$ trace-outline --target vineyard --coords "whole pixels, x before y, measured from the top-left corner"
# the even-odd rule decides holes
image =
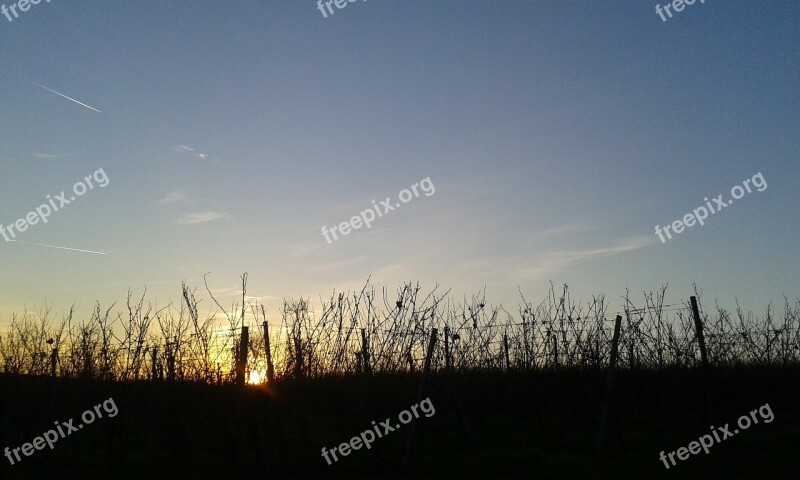
[[[183,284],[180,304],[157,308],[129,292],[123,309],[96,304],[88,318],[80,318],[74,307],[57,319],[49,307],[12,316],[10,328],[0,333],[0,370],[6,373],[122,381],[157,380],[216,384],[272,381],[293,378],[318,378],[330,376],[415,373],[422,369],[432,330],[439,331],[439,339],[431,353],[431,369],[458,372],[514,370],[601,369],[609,364],[615,315],[622,316],[618,367],[630,369],[662,369],[697,366],[701,362],[696,329],[688,299],[676,304],[665,304],[667,287],[645,294],[638,304],[627,293],[620,312],[612,312],[602,294],[585,303],[573,301],[566,285],[558,289],[552,285],[546,297],[537,303],[528,302],[521,292],[517,310],[487,304],[484,291],[458,302],[436,288],[424,293],[418,284],[405,283],[393,294],[384,288],[379,296],[369,281],[360,291],[331,294],[316,313],[308,299],[284,299],[279,322],[269,320],[265,307],[247,298],[247,274],[242,275],[242,297],[225,310],[206,286],[212,308],[202,317],[196,289]],[[718,366],[796,365],[800,359],[800,300],[785,300],[779,313],[770,305],[760,317],[737,306],[732,312],[716,304],[713,310],[699,306],[709,365]]]

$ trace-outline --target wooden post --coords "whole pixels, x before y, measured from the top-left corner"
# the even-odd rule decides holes
[[[272,383],[274,376],[274,366],[272,362],[269,333],[269,328],[268,324],[265,320],[262,325],[263,326],[263,330],[265,346],[267,366],[267,381]]]
[[[603,407],[600,419],[599,431],[596,448],[596,455],[600,456],[602,452],[608,416],[609,406],[611,399],[612,392],[614,371],[617,363],[618,345],[622,319],[621,315],[617,315],[615,323],[614,332],[607,376],[607,380],[604,394]]]
[[[503,334],[503,341],[505,356],[506,371],[510,371],[510,361],[509,352],[508,339],[507,334]]]
[[[527,325],[524,315],[522,320],[523,332],[523,343],[524,341],[523,350],[523,362],[525,369],[530,368],[529,359],[529,355],[528,334]]]
[[[362,350],[361,357],[363,361],[364,371],[365,376],[372,376],[372,371],[370,363],[369,348],[365,330],[365,328],[361,328]]]
[[[245,375],[247,362],[249,339],[249,328],[243,325],[241,333],[240,342],[237,354],[236,371],[236,383],[240,386],[244,386],[245,382]]]
[[[359,376],[362,374],[363,370],[362,353],[360,352],[355,352],[356,364],[356,375]]]
[[[702,380],[705,385],[705,401],[701,412],[703,419],[707,422],[710,416],[711,394],[710,388],[709,367],[706,348],[703,331],[703,324],[699,314],[699,310],[697,300],[695,296],[691,296],[690,301],[701,357],[702,371]]]
[[[437,337],[438,332],[437,328],[433,328],[429,342],[423,371],[423,375],[418,388],[417,397],[417,405],[421,402],[427,377],[430,371],[431,360]],[[403,469],[407,470],[414,436],[416,417],[411,422],[409,432],[407,438],[406,447],[403,459]]]
[[[151,356],[151,360],[152,380],[155,381],[158,377],[158,369],[157,365],[158,355],[158,346],[153,346]]]
[[[52,377],[56,377],[57,362],[58,356],[58,350],[57,348],[53,348],[51,352],[50,359],[51,365],[51,375]]]
[[[174,351],[177,346],[177,342],[170,344],[168,341],[165,346],[167,355],[167,381],[175,381],[175,351]]]
[[[553,355],[554,365],[557,370],[559,367],[558,350],[557,335],[553,334],[555,335],[552,335],[553,341]]]
[[[295,378],[299,379],[304,377],[304,361],[299,329],[294,336],[295,360]]]
[[[450,345],[449,343],[450,339],[450,330],[448,326],[444,326],[445,354],[445,369],[448,374],[451,368]]]
[[[691,295],[690,299],[691,307],[693,315],[701,356],[702,367],[704,371],[708,371],[708,363],[706,347],[704,337],[702,320],[700,319],[699,310],[696,297]]]
[[[83,367],[82,374],[84,378],[91,378],[93,375],[93,368],[91,354],[87,346],[88,340],[88,334],[84,334],[83,339],[82,346],[81,350],[83,355]]]
[[[635,363],[636,361],[634,352],[634,348],[633,339],[631,338],[628,346],[629,354],[629,358],[630,368],[633,369],[635,368]]]

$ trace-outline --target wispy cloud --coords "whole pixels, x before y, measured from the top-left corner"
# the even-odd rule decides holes
[[[71,248],[67,247],[36,243],[13,240],[8,240],[11,242],[31,245],[51,248],[68,250],[73,251],[95,254],[100,255],[110,255],[107,253],[94,251],[82,249]]]
[[[49,88],[43,85],[33,82],[29,82],[35,85],[47,90],[62,97],[71,101],[84,107],[92,110],[101,114],[100,110],[76,100],[70,97]]]
[[[564,225],[548,229],[538,233],[538,235],[545,237],[558,237],[580,233],[596,229],[598,222],[596,221],[592,221],[588,222],[582,222]]]
[[[242,289],[241,285],[235,285],[235,286],[224,288],[212,288],[211,293],[216,297],[221,298],[225,297],[242,298]],[[277,297],[268,295],[245,295],[245,301],[271,300],[277,299]]]
[[[195,148],[185,145],[181,145],[175,148],[176,151],[182,154],[189,154],[201,159],[204,160],[210,157],[205,153],[197,151]],[[218,158],[214,158],[213,161],[218,162],[219,160]]]
[[[167,194],[164,198],[154,201],[155,205],[166,205],[176,203],[190,203],[187,194],[180,191],[176,190]]]
[[[70,156],[67,154],[59,154],[37,153],[33,153],[31,155],[37,158],[42,159],[53,159],[64,158]]]
[[[614,246],[585,250],[574,250],[551,252],[547,255],[552,257],[559,263],[572,263],[618,255],[641,249],[656,243],[656,239],[649,237],[642,237],[632,237],[624,240],[618,245]]]
[[[448,266],[448,270],[462,278],[479,279],[484,281],[488,278],[504,278],[510,275],[517,280],[526,279],[544,279],[561,274],[564,270],[579,264],[606,258],[619,257],[659,243],[657,238],[633,236],[602,244],[594,248],[566,247],[558,246],[552,249],[537,247],[530,252],[510,251],[469,260],[454,261]],[[407,259],[406,264],[411,262]]]
[[[233,285],[235,286],[220,288],[214,288],[210,289],[211,293],[217,296],[234,295],[241,295],[241,285]]]
[[[544,252],[519,265],[530,265],[515,269],[515,273],[528,277],[535,276],[543,276],[557,272],[572,265],[592,260],[617,256],[625,254],[657,244],[657,239],[639,236],[635,236],[623,239],[615,245],[607,246],[591,249],[566,249]]]
[[[246,295],[245,297],[247,301],[251,301],[256,300],[254,301],[263,300],[273,300],[278,298],[276,297],[267,295],[263,296],[254,296]]]
[[[187,213],[182,217],[177,219],[175,223],[182,224],[199,224],[206,223],[225,218],[229,218],[227,213],[210,212],[199,212],[197,213]]]

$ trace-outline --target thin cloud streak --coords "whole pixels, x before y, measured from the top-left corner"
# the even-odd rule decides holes
[[[649,237],[633,237],[623,241],[620,245],[611,247],[599,248],[591,250],[579,250],[551,252],[547,255],[555,258],[560,262],[565,263],[571,263],[618,255],[637,250],[656,244],[656,240]]]
[[[589,222],[583,222],[563,225],[545,230],[537,234],[543,237],[558,237],[581,233],[594,230],[598,223],[597,221],[591,221]]]
[[[80,105],[96,112],[101,113],[100,110],[85,104],[65,95],[58,92],[47,87],[31,81],[30,83],[45,89],[60,96]]]
[[[562,273],[564,269],[586,262],[628,254],[641,249],[653,246],[657,243],[657,239],[636,236],[623,239],[614,245],[600,247],[592,249],[577,249],[565,248],[557,250],[544,250],[539,253],[531,254],[510,254],[453,263],[449,268],[461,278],[478,278],[483,279],[494,276],[501,276],[511,274],[525,279],[538,278],[544,279],[548,276]]]
[[[175,152],[176,151],[181,154],[190,154],[195,155],[196,149],[192,147],[185,145],[181,145],[175,148]],[[199,151],[196,155],[199,159],[205,160],[209,158],[208,154]],[[218,163],[219,159],[218,158],[214,158],[213,161]]]
[[[35,153],[31,154],[31,155],[37,158],[42,159],[55,159],[68,157],[70,155],[64,154],[57,154]]]
[[[110,255],[107,253],[94,251],[81,249],[71,248],[67,247],[36,243],[13,240],[8,240],[11,242],[38,246],[52,248],[61,249],[80,252],[95,254],[100,255]]]
[[[168,194],[163,198],[153,202],[157,205],[165,205],[174,203],[181,202],[187,203],[188,196],[183,192],[176,190]]]
[[[540,256],[541,261],[533,266],[516,269],[514,273],[529,277],[534,276],[541,276],[557,272],[573,265],[592,260],[617,256],[632,252],[655,245],[658,241],[651,238],[638,236],[625,239],[616,246],[603,247],[590,250],[570,250],[550,251]]]
[[[199,224],[206,223],[228,217],[228,214],[213,212],[200,212],[198,213],[186,213],[183,217],[176,220],[176,223],[181,224]]]

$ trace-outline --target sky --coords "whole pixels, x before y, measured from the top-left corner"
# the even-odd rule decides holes
[[[663,22],[651,1],[354,1],[324,14],[313,0],[124,2],[51,0],[0,18],[0,221],[7,227],[65,191],[68,204],[0,244],[0,327],[13,313],[50,304],[57,313],[76,303],[87,318],[94,303],[124,302],[129,288],[160,306],[180,301],[180,282],[195,286],[209,308],[203,277],[224,305],[235,299],[241,273],[249,273],[248,295],[267,306],[273,320],[283,298],[312,297],[360,287],[368,277],[378,289],[419,281],[425,291],[438,285],[457,301],[485,289],[487,302],[516,310],[521,289],[530,302],[545,298],[550,284],[568,284],[577,300],[603,293],[614,308],[629,288],[635,298],[668,283],[668,303],[686,301],[696,282],[706,303],[762,311],[768,303],[797,298],[800,272],[798,169],[800,149],[800,2],[710,1],[689,5]],[[760,173],[765,185],[663,242],[655,232],[697,209]],[[343,236],[340,224],[386,200],[395,208]],[[427,188],[397,207],[400,192],[416,184]],[[95,186],[75,196],[73,185],[89,177]],[[337,240],[326,241],[321,228],[340,228]]]

